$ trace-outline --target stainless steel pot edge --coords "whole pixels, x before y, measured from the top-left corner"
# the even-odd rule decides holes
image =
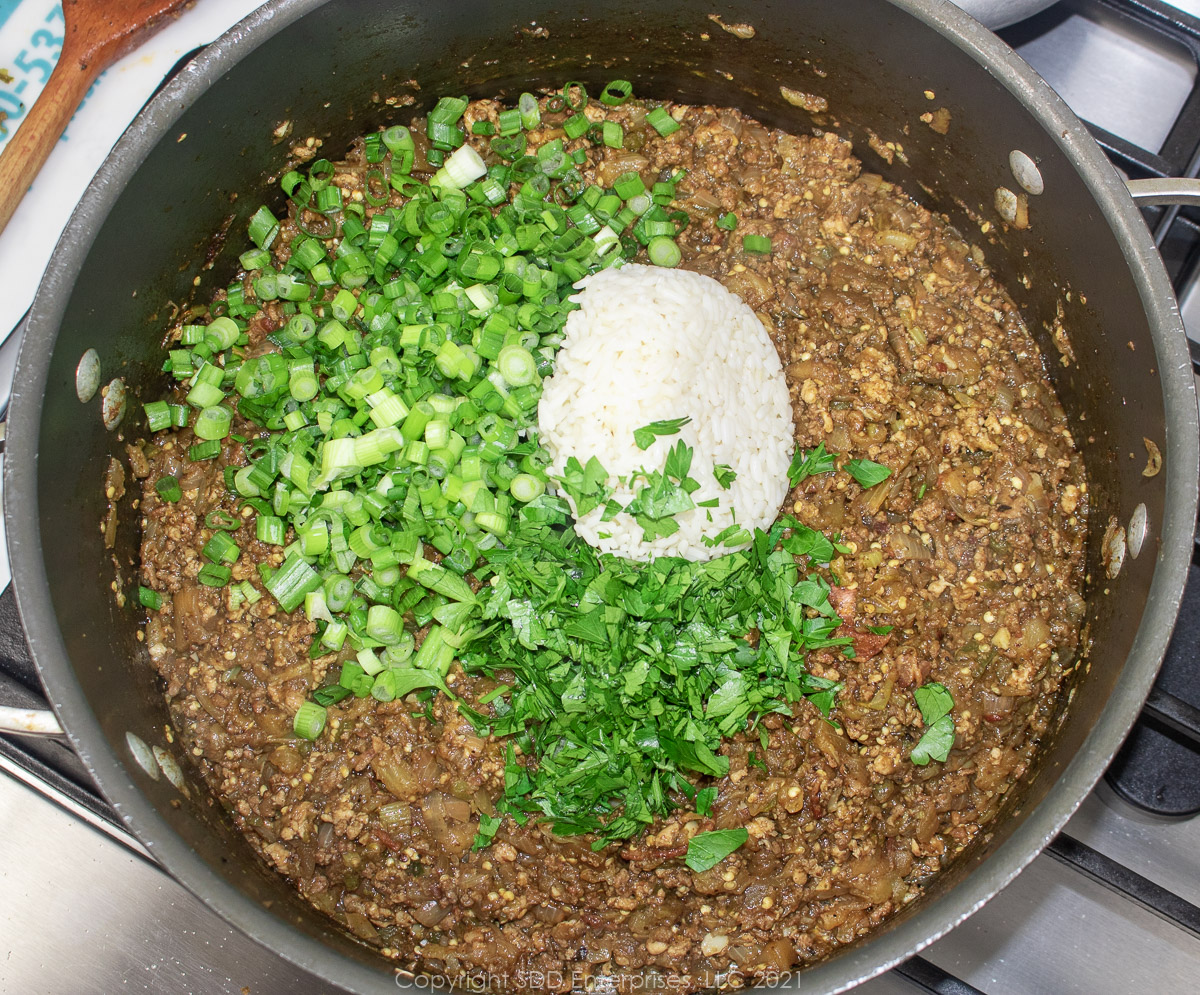
[[[1153,328],[1169,424],[1164,455],[1169,498],[1151,596],[1130,659],[1153,664],[1126,668],[1110,705],[1047,799],[974,875],[970,887],[959,888],[883,936],[803,973],[795,989],[842,991],[894,965],[929,944],[969,916],[1015,876],[1059,830],[1099,778],[1117,745],[1125,737],[1152,683],[1175,619],[1188,564],[1197,499],[1197,414],[1189,360],[1178,311],[1164,271],[1142,221],[1116,175],[1081,124],[1041,79],[998,39],[952,5],[934,0],[894,0],[898,6],[942,33],[989,68],[993,75],[1039,118],[1060,147],[1075,160],[1107,220],[1128,247],[1126,255]],[[128,176],[139,166],[163,130],[236,60],[325,0],[274,0],[219,39],[147,107],[102,167],[64,235],[32,310],[29,334],[19,358],[5,474],[9,545],[21,613],[35,659],[58,659],[67,671],[65,648],[50,603],[36,520],[21,510],[36,507],[36,450],[48,361],[71,279]],[[393,986],[383,973],[324,950],[299,931],[269,916],[211,871],[143,800],[115,753],[103,747],[86,748],[104,741],[83,694],[65,682],[50,689],[52,702],[73,743],[119,813],[159,863],[238,928],[301,967],[335,984],[357,990],[390,990]]]

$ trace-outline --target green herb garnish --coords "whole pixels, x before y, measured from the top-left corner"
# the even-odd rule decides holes
[[[836,454],[827,452],[823,440],[817,447],[809,451],[797,449],[793,456],[788,472],[789,484],[794,487],[808,477],[819,474],[831,472],[836,469]]]
[[[882,482],[890,476],[891,470],[885,466],[870,460],[862,459],[847,461],[844,468],[864,489],[868,489]]]
[[[793,529],[792,535],[783,540],[783,549],[794,555],[807,555],[814,563],[828,563],[833,559],[835,551],[834,545],[823,533],[798,523]]]
[[[719,486],[727,490],[737,477],[737,473],[728,464],[716,464],[714,467],[714,477]]]
[[[564,490],[571,498],[575,505],[576,516],[582,517],[598,506],[606,502],[608,498],[608,489],[605,485],[607,474],[604,468],[593,455],[584,466],[576,457],[572,456],[567,459],[563,477],[559,482]]]
[[[914,690],[913,694],[926,726],[925,732],[910,754],[912,762],[923,767],[932,760],[943,762],[947,759],[955,738],[955,725],[951,711],[954,704],[952,696],[942,683],[930,682]]]
[[[487,846],[491,843],[503,820],[503,816],[491,815],[481,812],[479,816],[479,826],[471,849],[477,850]]]
[[[678,433],[680,429],[691,421],[690,416],[673,419],[656,421],[634,430],[634,440],[639,449],[646,450],[653,444],[655,437],[671,435]]]
[[[834,634],[842,622],[828,605],[828,582],[798,573],[795,556],[779,546],[786,532],[804,534],[801,524],[787,516],[768,533],[755,532],[750,548],[701,563],[666,556],[644,566],[599,553],[569,530],[565,503],[545,495],[523,508],[505,546],[484,551],[481,624],[489,626],[487,638],[475,640],[459,652],[468,673],[511,673],[512,693],[491,703],[492,714],[475,721],[479,732],[514,737],[532,763],[509,756],[505,791],[496,812],[548,819],[558,834],[595,833],[598,846],[634,835],[675,808],[677,794],[696,797],[696,777],[723,777],[729,762],[720,752],[722,742],[768,712],[791,713],[791,704],[807,697],[827,716],[841,685],[806,673],[804,653],[823,646],[849,650],[851,638]],[[658,473],[653,485],[686,497],[674,481]],[[743,638],[753,629],[760,631],[757,648]]]
[[[493,840],[503,818],[546,820],[557,833],[595,833],[597,847],[634,835],[682,803],[710,813],[717,789],[704,781],[729,772],[721,744],[769,712],[788,714],[806,697],[827,717],[842,685],[807,674],[805,653],[826,647],[853,652],[829,603],[829,582],[805,571],[837,550],[827,538],[787,516],[765,533],[733,524],[712,542],[750,547],[701,564],[667,557],[642,566],[601,555],[574,535],[566,499],[546,493],[548,456],[529,435],[553,346],[530,347],[523,328],[550,342],[570,313],[572,287],[580,277],[641,251],[636,225],[678,223],[657,200],[674,194],[658,182],[646,213],[597,228],[570,175],[575,153],[560,139],[531,148],[524,132],[541,114],[535,101],[504,111],[486,141],[497,161],[484,162],[462,123],[465,100],[444,97],[427,116],[428,151],[400,124],[368,137],[364,198],[375,212],[341,200],[333,164],[322,158],[279,178],[291,222],[262,206],[251,217],[243,268],[208,324],[181,326],[166,366],[189,403],[146,406],[157,431],[192,426],[198,440],[187,452],[193,461],[217,458],[237,427],[246,464],[225,467],[227,525],[283,550],[280,565],[256,564],[261,583],[285,613],[304,611],[317,628],[309,655],[344,654],[338,683],[316,689],[295,718],[295,732],[311,740],[325,734],[326,710],[352,695],[386,702],[414,695],[428,721],[454,659],[475,674],[505,673],[504,688],[458,711],[478,729],[508,739],[502,798],[480,821],[477,846]],[[677,531],[676,515],[693,507],[692,449],[677,439],[660,471],[639,473],[627,508],[614,500],[600,461],[568,461],[558,485],[580,514],[630,512],[650,537]],[[264,595],[249,580],[230,585],[240,545],[229,538],[212,544],[199,580],[248,602]],[[746,840],[745,829],[696,836],[696,859],[712,866]],[[266,301],[284,317],[268,335],[272,350],[248,359],[241,350]],[[690,422],[686,417],[654,422],[633,432],[641,450]],[[572,84],[560,100],[588,130],[582,87]],[[659,107],[646,118],[661,136],[680,126]],[[812,454],[803,475],[834,469],[821,445]],[[536,156],[545,185],[521,176],[527,151]],[[274,243],[293,220],[299,229],[283,254]],[[597,139],[619,146],[624,133],[614,126]],[[735,478],[723,464],[712,471],[722,488]],[[175,486],[163,480],[164,500],[177,500]]]
[[[747,842],[749,832],[744,828],[737,828],[712,831],[698,834],[689,840],[685,862],[690,869],[698,873],[711,869]]]

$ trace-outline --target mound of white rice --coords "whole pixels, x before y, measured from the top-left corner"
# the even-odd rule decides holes
[[[788,490],[786,473],[794,446],[792,412],[780,360],[762,324],[745,302],[711,278],[687,271],[633,264],[596,273],[577,284],[579,309],[569,315],[553,375],[545,383],[538,410],[541,441],[553,458],[551,473],[561,476],[569,456],[585,463],[594,455],[608,472],[614,499],[626,506],[646,481],[629,477],[640,469],[662,471],[668,451],[680,438],[695,450],[689,474],[700,486],[691,496],[696,504],[716,498],[718,507],[687,510],[675,516],[680,528],[674,535],[643,542],[643,530],[627,512],[603,523],[599,507],[576,521],[576,533],[598,549],[642,562],[661,555],[703,560],[731,551],[735,546],[705,547],[702,537],[714,537],[735,522],[749,529],[770,527]],[[675,435],[659,436],[644,452],[634,443],[635,428],[687,416],[692,420]],[[715,481],[713,467],[720,464],[731,466],[737,475],[727,491]]]

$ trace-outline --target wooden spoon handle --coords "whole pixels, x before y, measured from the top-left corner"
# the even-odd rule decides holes
[[[65,36],[61,55],[40,95],[0,155],[0,233],[5,228],[37,173],[45,162],[91,85],[103,70],[166,25],[170,17],[194,0],[63,0]]]
[[[82,69],[76,61],[60,59],[27,116],[0,155],[0,233],[4,229],[31,184],[57,142],[99,71],[93,65]]]

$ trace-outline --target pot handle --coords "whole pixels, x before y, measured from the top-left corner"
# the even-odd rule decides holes
[[[1178,178],[1150,178],[1125,181],[1128,191],[1139,207],[1145,207],[1163,205],[1200,206],[1200,179]]]

